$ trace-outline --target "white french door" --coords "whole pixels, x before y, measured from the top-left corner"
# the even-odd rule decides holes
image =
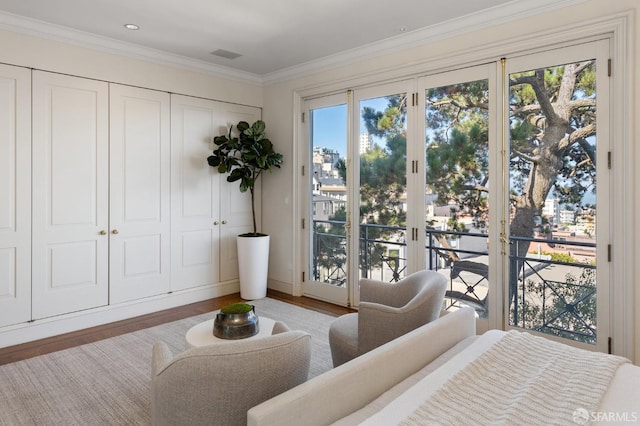
[[[500,313],[499,252],[490,249],[489,240],[498,241],[501,196],[500,191],[490,191],[490,188],[500,188],[500,149],[496,122],[497,78],[496,64],[492,63],[424,77],[418,80],[420,102],[422,142],[419,146],[420,189],[414,195],[424,203],[418,219],[420,254],[417,258],[418,268],[436,270],[446,276],[449,282],[445,298],[445,309],[456,309],[460,307],[471,307],[476,311],[478,332],[499,327],[502,321]]]
[[[309,149],[303,149],[300,160],[303,167],[300,210],[305,225],[303,231],[301,261],[303,268],[303,294],[345,306],[350,303],[351,282],[348,275],[350,260],[348,255],[350,246],[348,219],[350,208],[348,201],[351,196],[352,173],[346,173],[349,154],[349,106],[351,94],[344,93],[305,101],[304,109],[306,118],[305,136]]]
[[[414,81],[407,81],[392,84],[309,100],[305,104],[305,113],[308,117],[306,138],[309,142],[309,150],[305,150],[301,161],[309,172],[305,174],[301,215],[309,225],[305,230],[302,256],[305,268],[304,294],[344,305],[357,305],[359,300],[357,284],[361,276],[396,281],[408,273],[408,246],[415,251],[415,242],[406,242],[407,188],[416,184],[408,180],[407,149],[407,129],[416,122],[408,101]],[[377,128],[381,119],[389,124],[386,128]]]
[[[612,226],[610,218],[611,204],[609,103],[610,79],[608,75],[609,41],[603,40],[507,59],[504,64],[505,116],[505,145],[509,153],[509,162],[505,180],[510,196],[506,219],[510,245],[503,249],[510,255],[506,267],[504,300],[507,326],[524,329],[563,340],[579,346],[607,352],[610,335],[610,305],[609,298],[611,278],[610,257]]]
[[[417,269],[416,259],[411,256],[416,253],[417,238],[407,231],[416,219],[414,215],[416,199],[407,195],[416,191],[416,178],[420,174],[415,166],[416,153],[413,147],[418,137],[416,132],[417,102],[414,95],[416,81],[408,80],[354,91],[353,114],[353,138],[360,142],[353,145],[350,152],[355,161],[350,164],[354,174],[352,199],[355,204],[349,219],[358,226],[353,227],[351,255],[359,267],[351,269],[352,282],[356,282],[363,277],[389,282],[396,282]],[[359,304],[359,289],[354,285],[353,304]]]

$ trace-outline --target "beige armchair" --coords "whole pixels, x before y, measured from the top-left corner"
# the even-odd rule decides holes
[[[389,283],[368,279],[360,279],[360,302],[357,313],[346,314],[336,319],[329,328],[329,340],[334,368],[354,358],[438,318],[442,309],[448,279],[438,272],[423,270],[412,274],[396,283]]]
[[[284,324],[276,321],[272,336],[238,341],[226,344],[217,344],[190,349],[174,357],[165,342],[158,342],[153,346],[152,361],[152,425],[246,425],[248,409],[306,381],[308,377],[311,352],[311,335],[302,331],[289,331]]]

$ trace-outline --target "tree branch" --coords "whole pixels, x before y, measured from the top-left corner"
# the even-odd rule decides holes
[[[484,192],[488,193],[489,192],[489,188],[485,186],[479,185],[465,185],[461,188],[471,191]]]
[[[531,155],[521,150],[516,149],[512,148],[512,153],[516,155],[512,155],[512,156],[516,156],[521,158],[532,163],[536,164],[540,161],[541,157],[537,155]]]
[[[592,123],[584,127],[575,130],[561,140],[558,145],[558,149],[561,150],[565,149],[571,145],[575,143],[580,143],[580,141],[585,139],[590,136],[596,135],[596,125]]]

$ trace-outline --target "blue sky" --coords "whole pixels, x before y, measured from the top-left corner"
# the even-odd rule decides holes
[[[347,104],[313,110],[313,133],[312,137],[314,147],[325,147],[339,151],[341,157],[345,157],[347,149]]]

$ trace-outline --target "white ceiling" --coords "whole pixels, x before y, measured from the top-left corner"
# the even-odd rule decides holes
[[[387,46],[400,45],[418,37],[427,38],[445,32],[462,31],[471,26],[476,27],[509,19],[513,16],[533,13],[571,2],[567,0],[277,0],[264,1],[243,0],[0,0],[0,29],[23,30],[79,42],[107,45],[112,49],[152,53],[156,56],[166,54],[174,58],[183,58],[192,62],[258,76],[264,76],[340,55],[347,57],[357,48],[374,51],[383,43]],[[243,55],[235,59],[223,58],[210,54],[218,48]],[[141,28],[134,32],[123,27],[130,22]]]

